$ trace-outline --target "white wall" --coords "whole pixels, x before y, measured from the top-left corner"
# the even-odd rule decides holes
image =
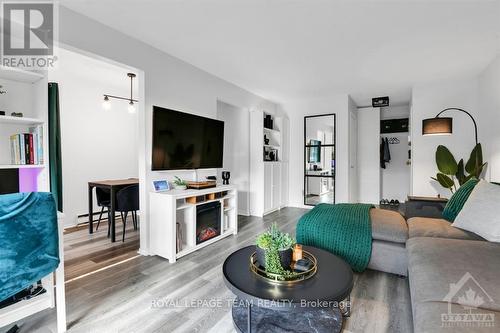
[[[290,173],[289,182],[289,205],[297,207],[311,207],[303,205],[304,159],[304,116],[336,113],[336,143],[337,147],[336,156],[336,203],[348,202],[349,198],[348,165],[349,165],[348,142],[348,94],[342,94],[323,99],[290,101],[282,105],[283,109],[288,115],[290,122],[290,164],[289,169]]]
[[[217,101],[217,118],[225,122],[224,131],[224,143],[223,168],[218,170],[218,179],[221,180],[222,170],[231,172],[230,184],[236,185],[238,189],[238,213],[244,215],[249,215],[249,208],[250,156],[249,127],[250,115],[248,110],[242,109],[220,101]]]
[[[409,145],[409,132],[402,133],[393,133],[381,135],[381,137],[394,138],[399,139],[400,144],[390,144],[391,162],[386,164],[386,168],[381,170],[382,179],[381,182],[381,198],[390,200],[397,199],[401,202],[407,201],[407,197],[410,192],[410,182],[411,176],[410,174],[411,166],[407,165]],[[381,108],[381,119],[401,119],[410,117],[410,107],[406,105],[404,106],[387,107]]]
[[[436,175],[437,169],[435,161],[435,152],[438,145],[444,145],[449,148],[457,160],[461,158],[467,160],[475,144],[474,139],[474,131],[472,121],[465,114],[455,111],[449,111],[444,115],[453,117],[453,134],[445,136],[422,136],[422,119],[431,118],[444,109],[450,107],[462,108],[468,111],[478,120],[479,115],[477,95],[478,82],[476,78],[464,78],[415,86],[412,92],[412,117],[411,121],[412,143],[412,169],[413,195],[422,196],[436,196],[438,193],[446,197],[450,197],[450,191],[441,187],[438,183],[429,178]],[[480,129],[479,134],[483,134]]]
[[[144,99],[144,110],[139,111],[139,155],[140,159],[139,170],[141,185],[141,221],[148,220],[148,194],[152,187],[150,182],[154,179],[172,178],[173,173],[151,172],[152,106],[156,105],[214,118],[217,118],[217,100],[222,100],[232,105],[242,108],[259,108],[275,112],[276,104],[262,98],[154,48],[64,7],[60,5],[59,12],[59,39],[61,43],[137,68],[143,71],[139,76],[144,76],[144,85],[139,90],[139,97]],[[148,254],[149,250],[149,229],[147,223],[141,225],[141,253]],[[178,172],[178,176],[194,178],[194,172]]]
[[[128,114],[126,101],[111,100],[111,109],[107,111],[102,109],[103,93],[126,97],[130,94],[129,79],[126,75],[129,69],[116,66],[69,51],[60,49],[59,54],[58,66],[49,72],[49,81],[59,83],[60,100],[63,195],[64,218],[67,226],[77,224],[77,215],[88,214],[87,187],[88,181],[138,177],[137,114]]]
[[[480,108],[479,131],[482,138],[481,140],[483,148],[484,160],[488,162],[486,177],[490,181],[500,182],[500,92],[500,55],[482,72],[479,78],[479,102]]]
[[[380,199],[380,184],[381,180],[380,161],[380,108],[374,108],[368,107],[366,108],[359,108],[357,112],[358,130],[357,156],[358,166],[358,202],[365,203],[378,204]]]

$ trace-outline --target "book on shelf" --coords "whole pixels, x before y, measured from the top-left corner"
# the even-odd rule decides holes
[[[29,128],[29,133],[23,133],[15,134],[10,136],[11,159],[11,163],[15,165],[39,165],[44,163],[43,148],[43,127],[41,125]]]
[[[43,134],[42,136],[43,131],[43,127],[40,125],[33,127],[29,128],[30,133],[32,133],[34,137],[34,149],[35,153],[34,153],[38,162],[38,164],[42,164],[44,163],[43,152]]]

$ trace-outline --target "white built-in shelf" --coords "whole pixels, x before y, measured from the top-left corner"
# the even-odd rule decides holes
[[[4,79],[22,82],[29,83],[34,83],[44,78],[44,75],[39,73],[23,70],[22,69],[5,66],[0,66],[0,79]]]
[[[265,145],[264,143],[264,147],[273,148],[278,149],[281,147],[278,145]]]
[[[176,207],[178,208],[175,209],[180,210],[181,210],[193,207],[196,205],[189,203],[185,203],[183,204],[182,204]]]
[[[229,236],[236,234],[238,229],[237,200],[238,196],[236,187],[233,185],[217,185],[216,187],[198,190],[191,189],[183,190],[173,190],[162,192],[150,192],[150,208],[151,246],[150,250],[152,255],[158,255],[168,259],[170,263],[174,263],[177,259]],[[197,234],[197,220],[196,207],[212,202],[219,202],[221,215],[219,219],[211,221],[214,225],[218,225],[221,234],[217,236],[197,244],[196,240]],[[207,195],[221,195],[221,197],[210,200],[206,200],[196,203],[190,203],[186,202],[186,198],[202,196],[206,198]],[[181,232],[181,236],[179,240],[176,230],[177,225]],[[179,252],[177,245],[178,240],[182,244]]]
[[[0,325],[4,326],[10,324],[23,318],[26,316],[27,309],[31,308],[44,309],[52,307],[52,299],[53,295],[49,292],[45,292],[26,300],[23,300],[1,309],[0,310]]]
[[[177,258],[179,258],[191,253],[204,247],[211,244],[216,242],[226,237],[235,233],[235,229],[231,228],[229,228],[225,230],[219,235],[203,242],[194,246],[191,246],[187,247],[176,253]]]
[[[40,119],[36,118],[19,117],[7,116],[0,116],[0,124],[8,124],[29,125],[39,125],[44,123],[44,121]]]
[[[41,168],[45,168],[46,166],[42,164],[32,164],[28,165],[22,164],[23,165],[6,164],[4,165],[0,164],[0,169],[32,169]]]
[[[207,200],[201,201],[197,203],[187,203],[187,202],[177,206],[176,210],[181,210],[193,207],[197,207],[196,206],[205,204],[213,202],[220,201],[227,199],[230,199],[234,197],[234,195],[229,195],[229,194],[225,196],[223,196],[223,197],[210,200]]]
[[[280,131],[275,129],[271,129],[264,127],[264,131],[274,133],[280,133]]]

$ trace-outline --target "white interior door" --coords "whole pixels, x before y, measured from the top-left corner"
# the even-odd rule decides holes
[[[264,162],[264,212],[269,212],[272,208],[273,175],[272,176],[273,171],[272,166],[273,168],[273,163],[269,162]]]
[[[359,108],[357,112],[357,126],[358,124],[357,147],[358,199],[359,202],[377,204],[380,200],[381,177],[380,164],[380,108],[373,108]]]
[[[250,173],[250,138],[249,119],[250,115],[247,110],[233,106],[218,100],[217,105],[217,115],[219,120],[223,120],[225,124],[224,129],[224,141],[223,164],[223,168],[218,170],[218,179],[221,179],[221,171],[226,170],[231,172],[231,177],[230,182],[236,186],[238,190],[238,213],[245,215],[249,215],[250,203],[249,191]]]
[[[272,177],[272,209],[277,209],[280,207],[281,197],[281,165],[278,163],[272,163],[273,174]]]
[[[358,202],[358,163],[357,159],[358,149],[358,121],[356,111],[350,111],[349,128],[349,202],[354,203]]]

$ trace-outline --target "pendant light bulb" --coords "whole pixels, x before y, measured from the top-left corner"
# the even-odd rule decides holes
[[[128,107],[128,112],[131,114],[137,113],[136,112],[135,106],[133,101],[130,101]]]
[[[111,106],[109,99],[109,97],[108,96],[104,96],[104,100],[102,105],[104,110],[110,110]]]

